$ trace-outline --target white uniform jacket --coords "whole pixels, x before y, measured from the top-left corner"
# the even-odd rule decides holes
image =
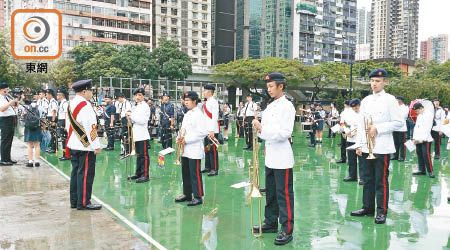
[[[65,99],[61,101],[58,107],[58,113],[57,111],[58,120],[65,120],[66,118],[67,109],[70,102]]]
[[[407,128],[406,121],[408,119],[409,113],[409,107],[407,105],[403,104],[401,105],[399,105],[401,112],[401,118],[402,118],[404,122],[403,121],[403,125],[400,130],[396,130],[396,132],[407,132]]]
[[[431,137],[431,132],[433,125],[433,118],[434,114],[425,112],[422,114],[418,114],[414,129],[413,138],[414,140],[421,141],[432,142],[433,140],[432,135]]]
[[[58,111],[58,104],[56,100],[55,99],[51,99],[49,102],[47,110],[47,117],[52,117],[53,115],[53,111]],[[55,120],[57,119],[57,115],[56,113]]]
[[[291,145],[288,139],[291,137],[294,125],[296,111],[292,103],[283,96],[275,100],[267,106],[267,107],[263,112],[261,124],[262,126],[261,132],[258,136],[265,141],[265,166],[274,169],[284,169],[293,168],[294,164],[294,158]]]
[[[435,127],[434,125],[432,129],[434,131],[440,132],[443,125],[444,120],[445,118],[445,114],[444,110],[440,107],[436,109],[435,110],[434,119],[435,123]]]
[[[184,151],[182,156],[192,159],[202,159],[205,154],[203,140],[208,134],[208,130],[206,120],[207,119],[199,108],[198,106],[193,109],[188,111],[184,116],[181,127],[180,133],[184,133],[186,130],[185,139],[186,143],[184,147]]]
[[[39,106],[44,110],[43,117],[46,117],[47,115],[47,111],[49,106],[49,102],[46,98],[42,98],[37,101],[38,106]]]
[[[206,118],[207,127],[208,131],[216,133],[219,133],[218,114],[219,116],[219,106],[218,102],[214,97],[210,97],[203,105],[203,112]]]
[[[355,111],[351,109],[352,110],[348,110],[345,117],[345,120],[350,127],[350,132],[351,130],[353,135],[354,133],[354,136],[347,136],[347,142],[351,142],[356,143],[356,133],[352,131],[358,131],[359,120],[360,118],[360,113],[356,113]],[[363,129],[362,127],[361,129]]]
[[[392,134],[394,131],[398,130],[403,126],[404,120],[402,116],[400,108],[397,101],[394,96],[390,95],[383,90],[378,93],[370,95],[364,98],[361,103],[359,124],[358,127],[363,129],[358,129],[357,136],[357,143],[362,144],[362,151],[365,153],[369,153],[366,141],[366,136],[364,118],[373,120],[373,125],[377,128],[377,134],[375,138],[375,145],[373,149],[373,153],[378,154],[391,154],[396,152]]]
[[[148,122],[150,118],[150,108],[146,103],[145,101],[142,101],[132,108],[131,116],[130,117],[131,121],[133,124],[133,136],[134,142],[141,141],[149,140],[150,138],[148,130]]]
[[[80,95],[76,95],[69,103],[71,112],[76,120],[84,129],[86,133],[90,145],[87,147],[84,146],[75,133],[70,127],[70,121],[68,115],[66,117],[66,130],[69,131],[69,137],[67,146],[72,150],[89,151],[94,151],[100,148],[100,142],[97,133],[97,121],[96,114],[90,102]]]
[[[127,112],[132,110],[132,105],[130,101],[126,100],[124,100],[124,102],[119,103],[119,107],[120,117],[123,118],[125,117],[126,113]]]

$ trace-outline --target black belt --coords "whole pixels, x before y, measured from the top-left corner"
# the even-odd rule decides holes
[[[13,119],[17,116],[13,115],[11,116],[6,116],[0,117],[0,120],[8,120]]]

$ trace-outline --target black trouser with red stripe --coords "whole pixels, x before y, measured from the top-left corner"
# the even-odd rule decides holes
[[[431,158],[431,142],[422,142],[424,143],[416,144],[416,150],[418,158],[418,165],[419,171],[425,173],[425,167],[428,173],[429,173],[433,171],[432,163]]]
[[[237,132],[239,136],[239,138],[244,138],[244,132],[243,121],[243,117],[238,117],[236,121],[237,131]]]
[[[148,149],[147,144],[148,146],[148,140],[143,140],[145,141],[136,141],[135,144],[135,149],[137,157],[136,162],[136,176],[143,177],[149,177],[149,165],[150,159],[148,153]]]
[[[293,179],[293,168],[285,169],[274,169],[266,167],[265,169],[266,187],[266,195],[265,218],[264,222],[269,225],[277,225],[278,221],[280,222],[282,231],[291,234],[294,227],[294,202]]]
[[[246,143],[248,147],[252,147],[253,145],[253,140],[252,123],[253,119],[254,121],[254,116],[247,116],[249,117],[245,117],[244,125],[245,129],[245,135]]]
[[[440,150],[441,140],[441,136],[440,136],[438,131],[436,131],[432,130],[431,133],[432,136],[434,141],[434,148],[435,156],[440,156]]]
[[[356,154],[356,150],[347,150],[348,158],[349,173],[349,177],[351,177],[355,179],[357,179],[358,175],[358,165],[359,167],[359,179],[364,182],[364,159]],[[356,143],[352,142],[348,142],[347,140],[346,144],[346,148],[354,145]]]
[[[67,137],[67,133],[65,129],[65,120],[63,119],[59,119],[58,122],[58,137],[61,138],[62,146],[63,150],[65,150]]]
[[[206,137],[204,140],[204,145],[207,146],[208,144],[210,145],[209,150],[205,152],[205,169],[210,170],[208,171],[215,170],[217,173],[219,169],[219,165],[218,152],[216,146],[214,146],[210,140]],[[214,135],[217,139],[219,134],[218,133]]]
[[[92,187],[94,179],[95,174],[95,170],[96,156],[93,151],[88,151],[70,150],[71,156],[72,169],[70,183],[70,199],[71,205],[75,205],[78,207],[82,207],[87,206],[90,202],[92,191]]]
[[[406,132],[394,131],[393,133],[393,137],[396,151],[393,155],[394,158],[401,159],[405,159],[405,150],[406,146],[404,144],[406,141]]]
[[[182,165],[182,170],[183,190],[183,194],[187,196],[192,197],[192,193],[195,198],[201,198],[204,194],[202,178],[202,175],[200,170],[201,166],[201,159],[192,159],[185,157],[181,157]]]
[[[389,195],[389,181],[388,183],[389,172],[390,154],[375,154],[376,159],[367,159],[368,155],[367,153],[363,153],[363,157],[365,162],[364,166],[364,170],[365,178],[364,176],[363,199],[363,208],[369,211],[375,211],[375,198],[376,200],[376,208],[377,214],[387,214],[388,209]]]

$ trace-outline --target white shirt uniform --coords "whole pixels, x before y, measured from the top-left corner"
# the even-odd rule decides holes
[[[119,108],[120,116],[121,118],[125,117],[126,112],[131,111],[132,109],[132,105],[130,101],[126,100],[125,101],[121,103],[119,101]]]
[[[346,120],[345,120],[350,127],[350,131],[354,131],[356,128],[356,132],[358,127],[360,117],[360,113],[356,113],[353,109],[347,111],[346,116],[345,115]],[[352,133],[355,135],[353,136],[347,136],[347,142],[357,143],[356,142],[356,133]]]
[[[401,105],[399,105],[401,112],[401,118],[404,120],[402,128],[398,130],[395,131],[399,132],[406,132],[407,130],[406,120],[408,119],[409,113],[409,107],[407,105],[403,104]]]
[[[42,109],[43,110],[45,111],[44,116],[47,115],[47,111],[49,106],[49,101],[45,98],[41,98],[43,99],[39,99],[37,102],[37,103]]]
[[[5,110],[6,111],[0,112],[0,117],[15,116],[16,114],[12,106],[11,105]],[[5,96],[1,95],[0,96],[0,106],[3,106],[9,103],[8,99]]]
[[[244,105],[243,112],[245,116],[245,117],[254,116],[255,116],[255,112],[257,109],[257,104],[252,101],[253,102],[248,102]]]
[[[47,110],[47,117],[51,117],[53,116],[53,112],[56,111],[57,113],[58,109],[58,105],[57,101],[53,98],[49,101],[49,104]],[[56,117],[55,118],[56,120]]]
[[[404,120],[403,120],[398,103],[394,96],[390,95],[383,90],[378,93],[370,95],[363,99],[361,103],[359,124],[358,127],[363,129],[358,129],[357,136],[357,143],[362,144],[362,150],[365,154],[369,152],[366,142],[366,136],[364,118],[368,119],[372,118],[373,124],[377,129],[377,134],[375,138],[375,145],[373,149],[373,154],[391,154],[396,152],[392,134],[392,132],[400,129],[403,125]]]
[[[433,126],[433,114],[428,113],[425,111],[424,113],[417,116],[417,118],[414,129],[413,138],[415,140],[421,141],[432,142],[433,140],[432,136],[431,135],[431,130]]]
[[[343,108],[345,109],[341,112],[340,117],[340,124],[342,124],[346,123],[346,114],[350,112],[348,111],[352,111],[351,108]]]
[[[65,120],[66,118],[67,109],[69,104],[69,102],[65,99],[63,99],[60,103],[58,108],[57,117],[58,115],[58,120]]]
[[[432,129],[434,131],[440,132],[445,118],[445,114],[443,109],[440,107],[436,109],[435,108],[434,120],[436,124]]]
[[[198,106],[193,109],[188,111],[185,115],[183,119],[180,131],[186,131],[185,138],[186,143],[184,147],[184,151],[182,156],[192,159],[202,159],[205,154],[203,140],[208,134],[208,131],[206,119],[204,115],[199,108]]]
[[[339,117],[339,113],[337,109],[336,108],[332,108],[331,111],[331,118],[335,118]]]
[[[288,101],[284,95],[283,96],[275,100],[267,106],[267,107],[263,112],[261,124],[262,128],[261,132],[258,136],[265,141],[265,166],[274,169],[284,169],[293,168],[294,164],[294,158],[291,145],[288,139],[291,137],[294,124],[296,111],[292,103]]]
[[[239,117],[243,117],[244,115],[244,106],[240,107],[242,106],[240,106],[237,111],[237,116]]]
[[[150,138],[148,130],[148,123],[150,116],[150,107],[143,101],[138,103],[135,107],[133,107],[130,118],[132,123],[133,123],[133,134],[134,142],[141,141],[149,140]]]
[[[203,112],[206,118],[207,127],[208,131],[211,131],[215,133],[215,134],[219,133],[218,114],[219,116],[219,106],[218,101],[213,97],[211,97],[207,99],[207,100],[203,105]]]
[[[114,105],[116,109],[116,114],[120,114],[120,104],[122,104],[118,101],[114,101]]]
[[[100,141],[95,130],[97,129],[97,121],[96,114],[90,102],[83,97],[78,95],[76,95],[69,103],[71,112],[73,113],[78,104],[82,102],[86,102],[86,104],[79,112],[75,120],[84,128],[90,145],[87,147],[84,146],[75,133],[75,131],[72,131],[67,145],[70,149],[74,150],[87,151],[95,151],[96,149],[100,149]],[[70,126],[70,122],[68,116],[66,118],[66,130],[69,131]]]

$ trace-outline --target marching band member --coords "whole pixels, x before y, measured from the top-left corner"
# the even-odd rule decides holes
[[[244,102],[241,101],[237,110],[236,117],[236,126],[237,130],[236,135],[237,138],[243,138],[244,136],[243,120],[244,114]]]
[[[431,136],[431,132],[433,125],[433,114],[428,114],[425,110],[424,106],[420,102],[414,104],[413,108],[418,114],[414,131],[413,138],[413,142],[416,146],[417,153],[418,159],[418,165],[419,171],[413,172],[413,175],[425,175],[427,170],[430,178],[435,178],[430,154],[431,152],[431,142],[433,141],[433,137]]]
[[[409,113],[409,108],[408,106],[404,104],[404,98],[401,96],[397,96],[396,98],[398,102],[399,106],[401,110],[402,119],[404,120],[404,123],[401,129],[398,130],[393,132],[394,142],[396,151],[391,159],[392,160],[397,160],[402,163],[405,159],[406,147],[404,144],[406,141],[406,135],[407,129],[406,120],[408,119]]]
[[[57,118],[58,104],[54,97],[56,96],[54,90],[52,89],[47,89],[46,92],[46,97],[48,101],[47,116],[47,120],[50,122],[51,126],[56,127]],[[46,151],[49,153],[55,153],[57,145],[56,142],[57,139],[55,134],[51,132],[51,140],[48,146],[50,148]]]
[[[122,154],[125,154],[126,152],[130,152],[128,142],[124,139],[127,135],[126,130],[127,132],[127,122],[126,113],[132,109],[132,105],[131,102],[126,99],[124,94],[119,92],[118,97],[118,103],[119,110],[118,110],[121,123],[121,133],[120,133],[122,137],[123,150]]]
[[[181,156],[182,167],[183,195],[182,195],[175,199],[175,202],[180,202],[189,201],[188,206],[194,206],[202,204],[202,197],[204,193],[202,178],[200,171],[201,165],[201,160],[205,154],[202,140],[207,136],[209,132],[207,127],[207,123],[202,112],[197,106],[199,101],[199,97],[197,93],[193,91],[189,91],[184,94],[184,101],[188,111],[184,116],[179,135],[177,138],[177,144],[184,145],[184,149]]]
[[[169,94],[165,92],[163,95],[160,110],[160,116],[161,134],[161,138],[162,148],[165,149],[171,147],[172,147],[172,131],[174,130],[175,122],[174,118],[175,114],[175,110],[174,106],[172,102],[170,102],[170,98]]]
[[[15,105],[21,100],[17,99],[11,99],[8,97],[9,91],[9,87],[7,83],[0,83],[0,114],[1,144],[0,149],[1,153],[1,157],[0,166],[10,166],[18,162],[11,159],[11,149],[14,136],[15,125],[17,120],[16,112],[13,107]]]
[[[318,113],[314,107],[312,107],[308,110],[310,110],[310,117],[309,119],[311,123],[311,131],[309,132],[310,142],[309,147],[315,147],[317,141],[315,137],[317,130],[319,126],[319,122],[321,118],[320,114]]]
[[[105,96],[105,101],[106,105],[105,112],[103,112],[103,118],[105,122],[105,128],[107,136],[108,143],[106,148],[104,149],[107,150],[114,150],[115,134],[114,128],[115,118],[117,117],[116,108],[116,107],[112,101],[113,100],[111,96]]]
[[[341,133],[341,141],[340,145],[341,155],[341,159],[335,163],[341,164],[342,163],[346,163],[347,159],[346,144],[346,138],[344,134],[345,133]],[[347,125],[346,121],[346,117],[347,113],[351,111],[350,104],[350,100],[345,100],[344,105],[344,110],[341,112],[340,117],[340,121],[341,130]]]
[[[96,114],[89,100],[92,99],[93,94],[92,89],[92,80],[81,80],[72,84],[72,87],[76,93],[75,97],[70,101],[67,114],[66,128],[69,130],[67,147],[70,149],[72,169],[70,181],[70,196],[71,208],[76,208],[79,210],[99,210],[103,206],[91,203],[92,186],[95,174],[96,157],[101,151],[100,142],[97,133],[97,119]]]
[[[208,176],[218,175],[219,167],[219,163],[217,147],[212,143],[212,140],[217,140],[214,138],[218,138],[219,130],[218,115],[219,117],[219,106],[218,101],[214,97],[215,86],[208,84],[204,86],[203,96],[206,100],[203,105],[203,111],[207,125],[209,133],[208,138],[205,138],[205,146],[210,146],[205,155],[205,168],[202,173],[208,172]]]
[[[136,183],[144,183],[149,181],[149,164],[148,147],[147,147],[150,138],[148,130],[148,122],[150,118],[150,107],[146,104],[145,99],[145,92],[144,88],[138,88],[133,91],[134,98],[137,103],[137,105],[133,107],[132,111],[128,111],[126,114],[127,119],[130,119],[133,124],[132,131],[133,129],[133,140],[135,144],[135,148],[137,156],[136,165],[136,171],[135,175],[129,178],[136,181]]]
[[[246,98],[247,99],[247,103],[245,104],[244,111],[244,115],[243,119],[245,131],[245,136],[247,147],[243,149],[248,150],[252,150],[253,146],[253,138],[252,127],[251,123],[256,117],[257,119],[257,105],[252,99],[252,97],[249,93]]]
[[[356,134],[358,129],[358,125],[360,117],[360,99],[355,98],[350,101],[350,106],[352,109],[347,112],[346,116],[346,120],[350,126],[350,132],[346,133],[346,148],[353,146],[356,142]],[[344,182],[350,182],[357,181],[358,171],[358,165],[359,167],[359,175],[360,179],[359,184],[361,185],[365,182],[363,181],[364,177],[364,161],[363,157],[357,155],[355,150],[347,149],[348,159],[349,172],[349,176],[343,179]]]
[[[334,119],[338,119],[339,115],[339,111],[336,108],[334,102],[331,102],[330,107],[330,111],[328,115],[329,121],[329,132],[327,138],[335,138],[336,134],[331,131],[332,124],[331,123],[331,119],[336,120]]]
[[[60,103],[59,102],[58,109],[58,129],[60,137],[61,137],[62,145],[63,150],[65,151],[67,142],[67,132],[65,129],[66,125],[65,120],[66,122],[66,116],[69,103],[69,102],[66,98],[67,93],[64,88],[63,90],[61,88],[57,90],[57,98]],[[66,154],[63,155],[63,156],[58,159],[61,160],[69,160],[70,158],[70,154],[68,158]]]
[[[324,118],[326,117],[326,113],[324,109],[323,111],[323,107],[321,103],[320,102],[317,106],[316,114],[317,113],[318,113],[320,117],[318,121],[317,120],[316,137],[316,142],[318,143],[322,143],[323,137],[323,132]]]
[[[365,158],[364,172],[363,205],[362,209],[351,212],[351,216],[373,216],[375,211],[375,197],[377,205],[376,207],[377,215],[375,221],[376,224],[384,224],[388,213],[389,191],[389,172],[388,168],[390,160],[390,154],[395,153],[395,146],[393,141],[392,132],[399,129],[403,126],[403,119],[401,115],[401,111],[395,97],[385,92],[384,87],[388,83],[386,70],[382,69],[376,69],[369,74],[373,94],[366,97],[362,100],[360,110],[361,114],[358,128],[365,128],[367,123],[367,129],[358,129],[356,142],[362,146],[357,149],[357,154]],[[373,153],[377,159],[368,159],[369,153]],[[374,146],[366,139],[374,140]]]
[[[434,142],[434,159],[439,159],[440,157],[441,136],[442,136],[441,128],[445,119],[444,114],[445,116],[444,111],[440,106],[439,98],[438,100],[437,98],[432,101],[435,107],[435,109],[434,120],[435,124],[432,129],[431,134],[433,138]]]
[[[224,121],[224,140],[227,141],[228,141],[229,125],[229,117],[231,114],[231,110],[229,102],[224,105],[223,111]]]
[[[48,111],[49,102],[46,97],[46,90],[42,89],[40,89],[39,92],[39,99],[37,103],[45,112],[46,113],[42,114],[46,116],[47,109]],[[44,116],[43,118],[45,118]]]
[[[253,120],[252,124],[258,131],[259,137],[265,141],[265,171],[266,195],[265,218],[261,228],[258,225],[253,228],[255,233],[259,233],[260,229],[262,233],[274,233],[278,232],[278,220],[281,225],[281,230],[274,241],[275,245],[284,245],[290,242],[293,238],[292,233],[294,226],[294,205],[293,174],[294,158],[292,148],[289,139],[291,137],[294,125],[296,111],[292,103],[287,100],[283,92],[286,84],[284,75],[280,73],[272,73],[266,77],[267,88],[270,95],[274,100],[267,107],[263,114],[261,124],[257,119]]]

